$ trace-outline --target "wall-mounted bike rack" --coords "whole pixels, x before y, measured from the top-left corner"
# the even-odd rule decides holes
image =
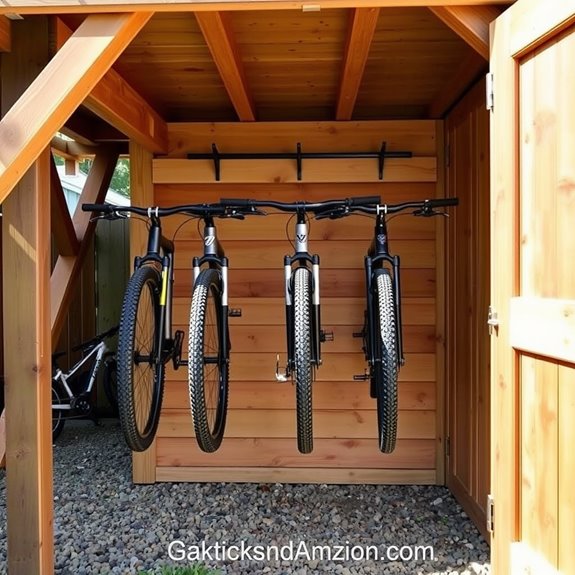
[[[386,151],[386,142],[383,142],[379,151],[355,152],[302,152],[301,144],[297,142],[296,152],[264,153],[220,153],[215,143],[212,144],[212,153],[188,153],[186,158],[195,160],[204,159],[210,159],[214,162],[215,181],[220,181],[221,175],[221,160],[227,160],[290,159],[296,159],[297,175],[297,180],[301,182],[302,176],[303,159],[363,159],[374,158],[378,160],[378,174],[379,180],[383,180],[384,163],[386,158],[411,158],[413,153],[404,151],[398,151],[390,152]]]

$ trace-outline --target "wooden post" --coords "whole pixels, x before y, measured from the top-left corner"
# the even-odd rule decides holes
[[[50,210],[49,206],[50,152],[46,149],[3,205],[3,259],[5,350],[7,506],[8,530],[8,565],[10,574],[48,574],[53,573],[52,490],[51,391],[51,348],[49,283],[50,271]]]
[[[134,141],[130,141],[130,174],[131,204],[142,206],[149,206],[153,205],[154,193],[152,178],[152,154]],[[133,452],[133,482],[138,483],[154,483],[156,479],[156,439],[145,452]],[[133,217],[130,226],[130,248],[131,262],[136,255],[142,255],[145,251],[147,244],[147,229]]]
[[[8,568],[11,575],[30,574],[48,575],[53,573],[53,504],[52,487],[50,302],[49,298],[50,254],[50,151],[46,149],[3,203],[2,245],[3,249],[2,277],[3,281],[6,411],[7,522]],[[2,55],[2,112],[6,112],[34,79],[49,59],[48,20],[44,18],[29,18],[12,26],[12,53]]]

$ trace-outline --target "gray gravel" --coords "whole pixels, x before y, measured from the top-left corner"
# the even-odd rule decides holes
[[[68,422],[54,449],[54,488],[56,573],[73,575],[113,573],[131,575],[145,569],[156,573],[165,565],[191,565],[193,561],[172,562],[167,551],[170,541],[179,540],[193,559],[204,545],[209,553],[204,563],[224,574],[248,574],[299,575],[319,573],[350,575],[389,573],[440,575],[486,574],[490,572],[488,546],[446,488],[431,486],[349,486],[262,484],[158,484],[150,486],[134,486],[131,482],[130,454],[122,439],[117,422],[107,420],[99,428],[88,422]],[[5,475],[0,471],[0,573],[6,572],[6,546]],[[407,561],[390,561],[386,556],[374,561],[375,547],[380,555],[398,552],[392,546],[432,546],[434,558],[409,559],[409,554],[431,552],[408,547],[401,550]],[[244,557],[234,561],[222,556],[224,546],[240,545],[244,544]],[[172,547],[174,554],[182,551],[178,543]],[[300,557],[292,560],[288,557],[290,553]],[[228,549],[235,558],[237,549]],[[257,560],[268,553],[269,559]]]

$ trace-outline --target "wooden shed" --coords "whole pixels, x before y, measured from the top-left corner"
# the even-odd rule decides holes
[[[569,228],[575,216],[575,0],[548,1],[432,0],[212,1],[14,0],[0,4],[0,198],[2,205],[4,372],[6,384],[6,445],[9,573],[53,573],[50,423],[50,351],[57,338],[94,229],[85,213],[68,217],[49,151],[54,148],[71,159],[90,153],[95,159],[81,201],[98,201],[107,188],[118,154],[130,154],[133,204],[160,205],[216,201],[223,196],[304,200],[378,194],[387,202],[457,196],[461,202],[448,218],[398,218],[390,223],[390,248],[401,256],[406,363],[400,372],[398,446],[393,454],[378,452],[375,407],[366,383],[352,381],[365,367],[360,341],[351,336],[363,326],[364,256],[371,231],[362,218],[312,223],[310,247],[321,255],[323,324],[335,337],[323,346],[324,362],[314,386],[314,452],[304,456],[296,450],[293,386],[275,382],[276,354],[285,355],[282,303],[282,256],[290,251],[282,216],[217,223],[230,261],[230,306],[242,308],[242,317],[233,319],[229,423],[221,449],[209,455],[196,446],[187,404],[185,370],[168,372],[160,429],[150,449],[133,457],[134,482],[195,481],[446,484],[492,543],[493,573],[575,573],[575,497],[571,484],[575,469],[575,273],[575,237]],[[188,159],[188,153],[253,153],[318,152],[378,151],[384,143],[388,151],[408,151],[412,158],[386,159],[381,177],[375,159],[305,159],[299,175],[294,160],[221,160],[219,178],[212,159]],[[165,233],[176,236],[175,323],[187,331],[191,282],[190,259],[200,248],[196,226],[166,219]],[[144,228],[134,222],[130,238],[134,256],[143,250]],[[50,271],[50,241],[60,256]],[[54,137],[59,131],[74,139],[70,142]]]

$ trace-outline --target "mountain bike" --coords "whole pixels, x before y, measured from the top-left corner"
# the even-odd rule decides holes
[[[363,339],[363,349],[370,373],[354,376],[354,380],[370,380],[370,396],[376,399],[378,426],[379,449],[384,453],[391,453],[395,450],[397,431],[398,396],[397,383],[399,369],[404,363],[402,335],[400,273],[400,256],[390,254],[387,229],[387,215],[413,209],[413,215],[427,217],[448,214],[435,210],[442,207],[454,206],[458,204],[458,198],[445,199],[433,199],[389,205],[366,206],[356,205],[330,208],[316,215],[316,218],[328,218],[335,219],[347,216],[355,212],[366,214],[375,215],[375,223],[372,241],[364,260],[366,284],[366,309],[364,315],[364,325],[362,331],[353,335]]]
[[[279,359],[276,368],[276,380],[285,381],[291,378],[296,388],[297,449],[306,455],[313,450],[312,399],[312,384],[315,378],[315,370],[321,366],[321,343],[333,340],[333,334],[321,329],[320,298],[320,255],[310,253],[308,249],[308,237],[309,227],[307,217],[309,213],[317,215],[327,210],[335,210],[374,206],[380,202],[380,196],[370,196],[312,203],[303,201],[294,203],[245,199],[221,199],[221,204],[232,210],[256,210],[260,208],[269,208],[295,214],[294,255],[285,255],[284,262],[287,359],[285,369],[280,372]]]
[[[113,370],[114,360],[114,353],[110,352],[106,344],[106,339],[113,337],[118,331],[118,325],[72,348],[72,351],[82,351],[82,358],[73,365],[69,370],[65,371],[59,367],[58,360],[68,352],[57,352],[52,355],[52,437],[54,441],[60,435],[67,419],[85,417],[93,413],[93,406],[91,398],[91,393],[97,378],[98,373],[103,361],[107,363],[103,379],[116,377]],[[103,386],[110,385],[105,380]]]
[[[184,205],[167,208],[118,207],[105,204],[83,204],[83,211],[99,212],[107,219],[124,218],[129,213],[145,217],[149,225],[147,254],[135,259],[134,272],[127,286],[121,315],[118,348],[118,400],[120,421],[128,446],[135,451],[145,451],[154,439],[160,417],[166,364],[172,360],[174,369],[187,365],[190,403],[196,439],[202,451],[213,452],[221,445],[226,421],[228,389],[230,340],[228,329],[228,313],[239,315],[237,310],[228,312],[228,261],[217,238],[214,217],[245,217],[239,211],[230,215],[227,209],[217,204]],[[188,361],[181,358],[184,331],[177,330],[172,337],[172,292],[174,269],[174,243],[162,236],[161,217],[180,214],[204,220],[204,255],[193,259],[194,283],[190,316]]]

